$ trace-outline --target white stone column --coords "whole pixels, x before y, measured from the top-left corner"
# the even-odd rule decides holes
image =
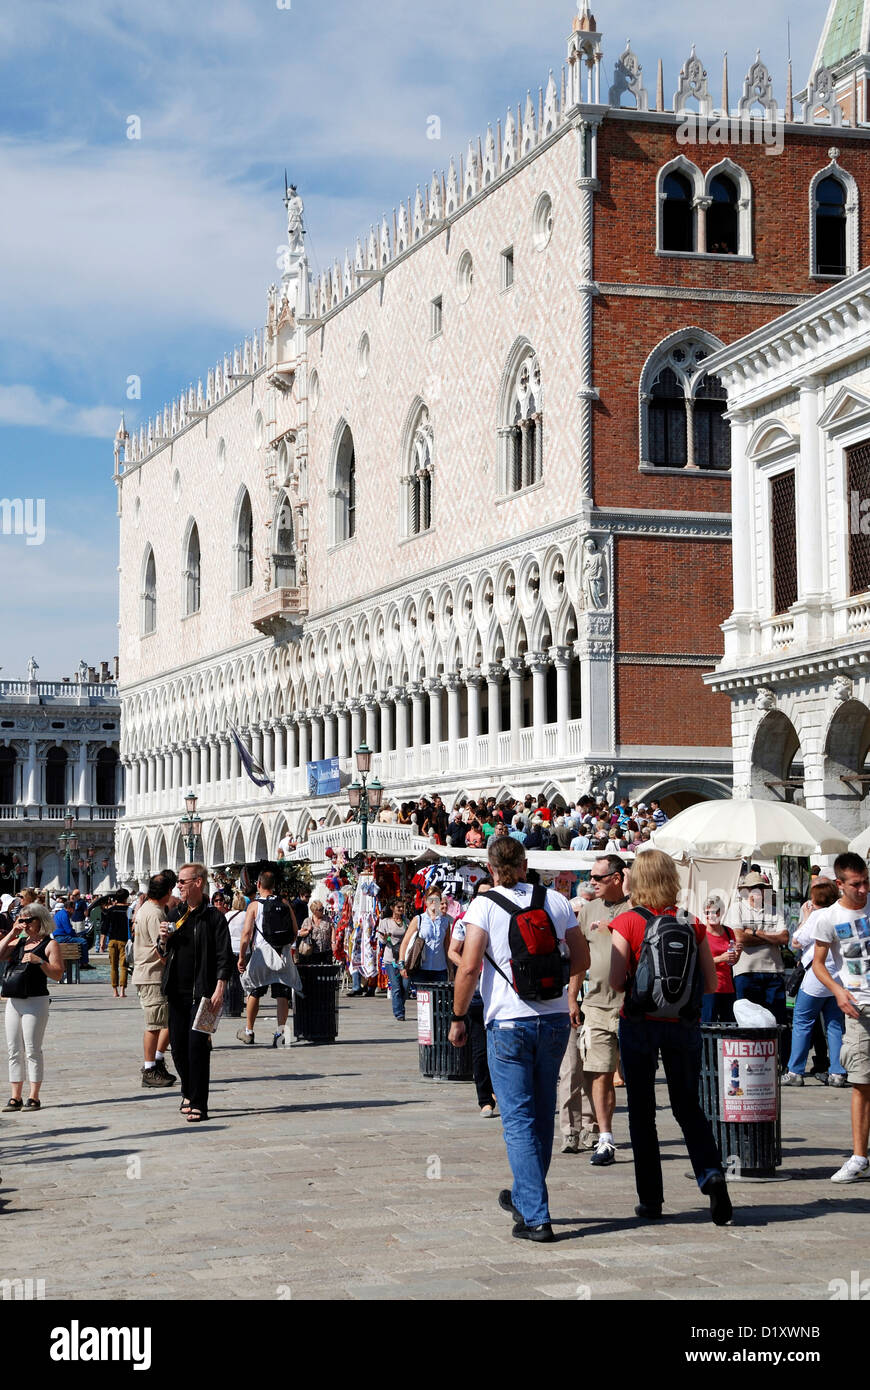
[[[274,743],[274,775],[276,779],[279,773],[283,773],[286,768],[286,749],[285,728],[281,719],[275,719],[272,724]]]
[[[398,688],[390,693],[394,696],[395,718],[395,741],[397,757],[398,777],[403,780],[407,775],[408,749],[408,721],[409,699],[407,692],[403,689]]]
[[[238,746],[234,740],[228,740],[229,754],[229,775],[231,782],[235,782],[239,777],[241,769],[241,760]],[[183,760],[182,762],[182,772],[183,770]],[[232,799],[233,793],[230,794]]]
[[[257,762],[262,766],[263,764],[263,731],[259,726],[255,726],[251,729],[250,742],[250,747],[253,758]]]
[[[346,703],[340,703],[336,705],[337,723],[337,756],[340,760],[347,760],[350,755],[351,716]]]
[[[348,756],[352,757],[355,751],[363,740],[362,730],[363,724],[363,705],[357,698],[349,702],[351,725],[351,738]]]
[[[221,736],[219,741],[220,751],[220,774],[221,780],[225,785],[229,782],[231,761],[230,754],[230,739],[226,736]],[[225,793],[228,797],[228,788]]]
[[[310,761],[317,762],[323,760],[323,733],[322,710],[314,709],[309,712],[311,733],[310,752]]]
[[[77,773],[77,782],[75,800],[78,805],[85,805],[89,804],[88,785],[88,745],[85,740],[79,746]]]
[[[262,728],[262,746],[263,750],[262,763],[264,770],[272,776],[274,781],[274,766],[275,762],[274,755],[273,732],[271,726],[269,725]]]
[[[286,738],[286,764],[289,773],[291,791],[296,791],[299,785],[298,770],[299,766],[298,759],[298,744],[297,735],[298,723],[295,715],[291,714],[284,717],[284,723]]]
[[[551,648],[550,654],[556,667],[557,689],[557,757],[564,759],[568,754],[568,726],[570,718],[570,663],[573,650],[569,647],[556,647]]]
[[[378,696],[380,707],[380,750],[383,758],[394,748],[392,730],[392,712],[389,702],[389,695],[386,690],[379,692]]]
[[[532,672],[533,682],[533,758],[537,764],[543,760],[543,732],[546,721],[546,673],[549,662],[547,657],[543,652],[530,654],[527,663]]]
[[[307,784],[306,777],[306,765],[308,761],[313,761],[309,754],[310,744],[310,726],[308,712],[300,714],[298,722],[298,739],[299,761],[303,790]]]
[[[819,378],[809,377],[800,384],[800,457],[796,487],[798,581],[798,598],[801,603],[817,606],[824,592],[822,537],[823,523],[820,434],[818,424],[822,383]]]
[[[491,768],[499,767],[499,741],[501,730],[501,688],[504,677],[504,668],[499,662],[488,667],[486,675],[487,688],[488,722],[488,761]]]
[[[208,785],[208,759],[209,753],[207,740],[204,739],[199,742],[198,751],[198,760],[199,764],[198,779],[200,790],[200,794],[203,796]]]
[[[512,764],[518,764],[521,760],[521,730],[523,726],[523,685],[525,668],[524,657],[519,656],[509,658],[507,664],[510,686],[510,758]]]
[[[441,716],[442,710],[442,681],[437,677],[429,679],[426,683],[430,705],[430,770],[434,773],[441,772],[440,757],[440,744],[442,740]]]
[[[410,689],[412,704],[412,771],[415,776],[420,776],[422,763],[422,750],[424,743],[425,707],[426,695],[420,682],[416,682],[411,685]],[[437,761],[433,758],[430,762],[430,769],[434,769]]]
[[[23,791],[23,800],[26,805],[34,805],[37,801],[36,793],[37,789],[37,750],[35,740],[29,740],[27,747],[27,759],[25,769],[25,777]]]
[[[478,741],[480,730],[480,693],[482,677],[480,671],[475,670],[468,673],[464,678],[467,690],[468,730],[468,768],[474,768],[478,767]]]
[[[334,708],[328,706],[324,712],[324,748],[323,755],[325,759],[333,759],[336,755],[336,713]]]
[[[182,796],[186,795],[187,791],[191,789],[192,785],[192,764],[191,749],[189,745],[183,745],[181,750],[182,756],[182,785],[179,790]]]
[[[460,703],[459,688],[461,677],[457,672],[446,673],[442,681],[448,692],[448,767],[451,772],[458,769],[458,752],[460,717]]]
[[[377,742],[377,703],[374,695],[367,695],[365,699],[365,721],[366,733],[365,742],[368,748],[373,750]]]

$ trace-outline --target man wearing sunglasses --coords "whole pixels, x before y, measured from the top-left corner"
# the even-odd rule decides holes
[[[562,1153],[577,1153],[582,1148],[595,1148],[590,1161],[593,1166],[608,1166],[615,1162],[612,1122],[615,1105],[614,1075],[618,1066],[618,1018],[623,996],[610,988],[611,928],[614,919],[631,906],[623,888],[624,861],[616,854],[602,856],[594,862],[590,878],[595,894],[592,902],[577,898],[572,905],[590,952],[587,991],[582,1001],[583,1023],[570,1034],[559,1078],[559,1110],[563,1140]],[[589,1123],[583,1126],[584,1100]]]

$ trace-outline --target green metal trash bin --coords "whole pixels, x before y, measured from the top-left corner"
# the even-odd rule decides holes
[[[469,1039],[462,1048],[456,1048],[448,1040],[453,1008],[453,984],[449,982],[438,982],[418,985],[417,991],[419,1067],[422,1078],[444,1081],[472,1081],[471,1049]]]
[[[780,1025],[763,1028],[743,1028],[731,1023],[701,1024],[702,1042],[701,1101],[704,1112],[711,1124],[729,1178],[773,1178],[782,1162],[780,1073],[779,1067]]]

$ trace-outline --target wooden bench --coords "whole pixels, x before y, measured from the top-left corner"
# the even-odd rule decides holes
[[[58,942],[64,966],[63,982],[68,984],[80,982],[81,945],[77,943],[70,943]]]

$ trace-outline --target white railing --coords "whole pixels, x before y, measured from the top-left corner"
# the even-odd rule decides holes
[[[511,752],[511,733],[509,732],[500,732],[498,738],[498,760],[500,766],[508,765],[512,761]]]
[[[54,821],[63,821],[68,813],[77,822],[117,820],[125,814],[125,806],[72,805],[22,804],[1,804],[0,809],[0,820]]]
[[[542,730],[543,756],[546,758],[554,758],[557,756],[558,728],[558,724],[545,725]]]
[[[525,728],[520,730],[520,762],[532,762],[534,759],[534,730],[531,728]]]
[[[0,686],[0,696],[34,695],[53,698],[85,697],[118,700],[118,686],[113,682],[96,683],[24,681],[1,681]]]
[[[790,617],[773,620],[770,625],[770,635],[771,645],[776,648],[786,647],[794,641],[795,631],[794,619]]]
[[[306,844],[300,845],[290,857],[309,860],[314,865],[327,863],[326,849],[343,850],[350,856],[362,853],[362,826],[355,822],[322,829],[312,832]],[[367,851],[377,855],[393,855],[413,857],[425,853],[429,846],[429,840],[415,835],[413,827],[374,823],[367,825]]]
[[[863,599],[849,603],[847,610],[847,631],[851,633],[863,631],[870,627],[870,600]]]

